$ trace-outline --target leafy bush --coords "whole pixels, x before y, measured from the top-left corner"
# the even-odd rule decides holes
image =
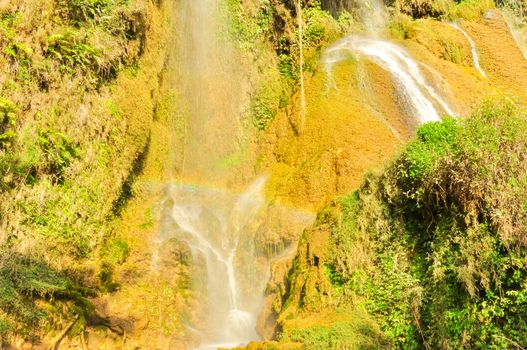
[[[56,34],[49,37],[46,42],[47,47],[46,54],[47,56],[60,62],[60,68],[65,72],[72,75],[76,73],[76,68],[80,68],[81,72],[98,71],[101,54],[101,52],[85,42],[85,38],[72,31],[67,31],[60,34]]]
[[[265,2],[252,14],[247,14],[240,0],[229,0],[224,3],[223,13],[228,19],[229,25],[228,30],[231,41],[237,44],[237,46],[245,50],[256,50],[257,45],[266,39],[266,34],[270,34],[273,15],[273,11],[269,2]]]
[[[12,129],[16,124],[16,114],[18,110],[17,106],[11,101],[6,99],[0,98],[0,150],[8,144],[16,135]]]
[[[375,349],[384,349],[388,348],[388,344],[386,340],[369,320],[362,314],[356,311],[354,320],[350,322],[336,322],[330,326],[319,326],[293,330],[290,334],[282,336],[282,340],[290,340],[296,342],[301,342],[303,345],[303,349],[310,350],[325,350],[329,349],[338,350],[356,349],[360,350]]]
[[[480,18],[486,10],[495,6],[493,0],[396,0],[391,1],[399,11],[414,18],[432,17],[435,18],[464,18],[470,20],[474,20]]]
[[[33,335],[38,331],[40,324],[47,315],[46,310],[36,300],[51,300],[55,298],[64,298],[77,297],[75,284],[63,274],[53,269],[48,265],[13,252],[3,250],[0,257],[0,339],[6,340],[6,336],[11,332],[16,332],[27,337]],[[10,316],[15,322],[8,321],[2,319],[2,313]]]
[[[80,26],[83,22],[92,21],[100,22],[102,20],[106,17],[112,17],[117,7],[126,4],[129,0],[57,0],[59,11],[63,17],[71,20],[75,25]]]
[[[43,153],[44,163],[42,166],[44,173],[51,175],[53,180],[58,183],[63,183],[66,169],[76,157],[78,157],[80,151],[77,145],[73,141],[72,139],[62,133],[49,128],[39,130],[38,135],[38,143]]]
[[[270,81],[266,84],[263,84],[263,88],[261,90],[253,100],[252,107],[253,123],[256,128],[260,130],[265,130],[274,118],[279,109],[280,87],[272,86],[272,81]]]
[[[351,293],[361,298],[366,308],[375,316],[384,332],[393,342],[393,347],[413,349],[424,348],[507,349],[527,345],[527,317],[525,291],[527,284],[527,153],[527,111],[509,98],[485,102],[471,117],[461,120],[448,119],[442,122],[426,124],[418,130],[418,136],[387,169],[383,176],[370,176],[358,192],[340,201],[341,218],[331,234],[330,265],[333,285],[344,290],[344,295]]]

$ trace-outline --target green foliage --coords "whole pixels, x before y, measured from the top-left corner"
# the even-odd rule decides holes
[[[411,39],[415,36],[416,28],[415,23],[410,16],[399,14],[393,17],[389,23],[388,27],[392,36],[396,38],[405,39]]]
[[[482,17],[487,10],[495,7],[494,0],[464,0],[462,1],[458,1],[448,14],[449,18],[463,18],[469,20],[476,20]]]
[[[0,257],[0,336],[5,340],[7,334],[14,331],[27,337],[37,332],[42,321],[47,315],[46,310],[37,304],[37,300],[51,301],[56,298],[69,298],[75,295],[76,285],[63,274],[53,269],[46,264],[12,252],[3,251]],[[2,313],[10,316],[15,322],[3,319]]]
[[[97,272],[89,266],[100,259],[101,276],[120,262],[130,253],[127,244],[117,239],[105,240],[114,216],[112,205],[118,196],[120,187],[138,150],[134,144],[126,144],[135,119],[141,117],[151,109],[147,106],[143,112],[132,109],[136,102],[122,106],[124,92],[139,87],[138,81],[146,81],[145,75],[156,78],[161,68],[154,64],[143,75],[139,74],[139,57],[144,53],[148,16],[162,18],[167,10],[150,8],[148,1],[134,2],[131,7],[128,0],[61,0],[39,1],[22,0],[0,5],[0,61],[3,65],[0,92],[0,220],[2,227],[0,257],[0,348],[4,348],[7,333],[32,341],[32,335],[41,336],[62,321],[94,308],[84,299],[85,291],[77,286],[77,282],[85,286],[92,283],[102,290],[112,290],[111,282],[95,280]],[[117,76],[120,69],[129,66],[133,73],[126,81],[107,88],[103,87]],[[168,24],[156,23],[155,39],[160,42],[170,35],[162,30]],[[144,126],[132,136],[142,135],[150,129]],[[155,44],[151,46],[155,52],[165,52]],[[153,101],[148,92],[143,95]]]
[[[427,123],[417,130],[417,140],[409,145],[397,165],[405,177],[416,180],[421,179],[430,172],[439,160],[443,157],[445,153],[451,149],[453,143],[456,139],[457,127],[457,121],[453,118],[448,118],[441,122],[437,122]]]
[[[417,349],[424,348],[507,349],[527,345],[525,294],[527,283],[527,214],[525,210],[527,199],[527,111],[508,97],[484,103],[470,118],[458,120],[448,118],[442,122],[426,124],[418,130],[417,137],[388,168],[383,176],[369,176],[360,191],[339,200],[340,219],[331,234],[330,259],[326,272],[335,288],[343,290],[342,295],[355,295],[375,318],[385,334],[393,343],[393,348]]]
[[[0,150],[7,145],[14,139],[16,135],[12,128],[16,126],[16,116],[18,109],[16,105],[11,101],[6,99],[0,98]]]
[[[91,20],[104,15],[108,13],[110,7],[114,6],[115,1],[101,0],[58,0],[59,6],[67,9],[69,17],[73,19],[74,21],[79,22]]]
[[[296,82],[298,78],[297,73],[294,71],[292,58],[288,55],[284,54],[280,54],[279,56],[278,69],[282,77],[290,84]]]
[[[440,17],[446,14],[450,8],[454,5],[454,0],[396,0],[395,3],[398,9],[402,12],[409,15],[414,18],[431,17]]]
[[[328,327],[322,326],[318,326],[301,329],[294,329],[290,334],[282,335],[281,340],[299,342],[303,343],[303,349],[310,350],[324,350],[331,349],[338,350],[359,349],[363,350],[372,349],[384,349],[388,348],[388,343],[364,314],[354,311],[355,318],[349,322],[336,322]]]
[[[414,18],[430,17],[437,18],[462,18],[470,20],[481,18],[485,11],[490,8],[494,8],[494,1],[490,0],[395,0],[395,4],[398,10]]]
[[[252,14],[247,14],[240,0],[227,0],[224,4],[224,15],[228,18],[229,26],[228,30],[231,41],[237,44],[237,46],[245,50],[253,51],[256,50],[258,44],[263,42],[272,29],[273,10],[269,1],[263,1],[262,6],[258,8],[256,12]]]
[[[65,73],[72,74],[76,73],[76,68],[78,68],[85,73],[89,71],[97,71],[99,67],[101,52],[90,45],[86,41],[86,37],[81,37],[79,34],[72,31],[66,31],[66,32],[49,36],[46,42],[47,47],[46,54],[47,56],[57,60],[61,64],[60,67]]]
[[[114,239],[107,240],[103,246],[101,252],[102,260],[106,261],[114,265],[121,264],[125,261],[129,254],[130,249],[127,243],[121,239],[117,238],[112,238]]]
[[[44,164],[42,170],[46,173],[52,176],[53,180],[58,183],[63,183],[67,167],[71,164],[73,160],[79,156],[80,150],[73,140],[64,134],[50,128],[38,130],[38,143],[43,153]]]
[[[458,46],[458,45],[447,40],[441,41],[445,48],[445,59],[457,64],[462,64],[463,62],[463,52],[462,48]]]
[[[265,130],[274,118],[278,111],[280,98],[281,94],[280,87],[274,86],[270,80],[267,85],[265,84],[253,100],[252,105],[253,125],[260,130]]]

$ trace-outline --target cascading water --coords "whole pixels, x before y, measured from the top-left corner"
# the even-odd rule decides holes
[[[376,34],[380,32],[383,28],[387,18],[387,12],[382,0],[365,0],[362,2],[361,13],[362,22],[368,33]]]
[[[287,221],[288,229],[280,228],[278,232],[299,232],[313,222],[313,215],[299,211],[268,205],[264,197],[265,177],[256,180],[241,194],[225,190],[179,184],[173,184],[169,186],[165,200],[167,208],[163,221],[164,226],[176,226],[172,229],[162,229],[156,243],[159,249],[172,238],[187,244],[194,259],[203,272],[199,285],[204,286],[203,297],[199,299],[204,306],[205,313],[197,326],[189,327],[200,339],[200,343],[196,350],[209,350],[236,347],[260,338],[256,331],[257,319],[264,302],[264,289],[270,274],[270,262],[286,249],[287,245],[276,245],[276,239],[268,239],[271,222]],[[255,241],[265,241],[274,250],[266,253],[256,247]],[[153,264],[154,268],[158,268],[158,257],[155,253]],[[269,214],[272,207],[274,211],[275,215]]]
[[[244,113],[248,108],[250,85],[250,73],[241,56],[229,39],[229,17],[223,0],[179,0],[176,11],[177,25],[176,59],[179,106],[185,121],[185,146],[179,183],[168,185],[163,205],[162,228],[159,233],[152,263],[154,269],[161,268],[163,246],[171,239],[186,243],[193,259],[197,277],[195,281],[195,296],[202,306],[195,309],[194,322],[188,329],[197,336],[198,350],[237,346],[259,339],[256,329],[257,318],[264,300],[263,292],[268,279],[272,254],[262,253],[261,244],[276,248],[278,254],[285,246],[282,240],[267,237],[268,215],[262,215],[272,208],[264,199],[265,178],[258,178],[241,194],[232,189],[241,187],[246,182],[236,177],[236,172],[229,170],[225,160],[240,153],[247,136],[244,132]],[[285,210],[281,214],[298,233],[313,220],[310,215],[291,215]],[[255,245],[257,239],[261,246]]]
[[[440,120],[440,110],[452,115],[456,113],[441,96],[440,92],[427,82],[418,65],[402,47],[384,40],[358,35],[351,35],[339,41],[326,50],[322,59],[327,71],[331,72],[333,65],[348,58],[353,53],[362,55],[370,59],[391,74],[397,86],[400,96],[408,109],[408,113],[421,123]]]
[[[515,16],[511,10],[505,9],[501,12],[507,24],[508,28],[518,47],[521,51],[524,57],[527,59],[527,31],[524,25],[522,29],[522,19]]]
[[[355,55],[363,56],[369,59],[390,73],[394,81],[401,100],[405,106],[406,113],[410,115],[420,123],[440,120],[440,114],[445,113],[452,115],[456,114],[454,110],[435,87],[425,77],[419,68],[419,64],[411,58],[409,54],[403,47],[379,38],[382,29],[385,21],[385,10],[383,4],[378,0],[365,1],[362,10],[364,27],[368,30],[368,35],[352,35],[340,40],[323,52],[322,62],[328,75],[331,76],[333,66],[339,62],[346,60]],[[440,75],[430,67],[425,66],[434,77]]]
[[[249,102],[249,69],[234,46],[230,44],[228,34],[228,15],[223,5],[224,0],[180,0],[178,4],[177,14],[178,34],[176,49],[176,58],[177,76],[180,105],[186,121],[185,161],[181,175],[186,181],[190,179],[201,182],[212,182],[216,185],[224,185],[232,180],[233,175],[220,166],[224,160],[239,151],[243,136],[243,125],[244,113]]]
[[[179,228],[178,238],[188,243],[195,259],[203,259],[205,268],[208,300],[207,307],[206,328],[202,336],[202,343],[198,349],[215,349],[219,347],[234,347],[259,338],[255,331],[258,311],[261,304],[262,288],[266,280],[264,270],[257,274],[258,266],[253,258],[254,252],[253,243],[257,218],[265,202],[262,192],[265,183],[264,179],[257,179],[243,195],[235,195],[224,191],[194,188],[185,186],[175,186],[170,193],[174,204],[170,216]],[[245,285],[252,285],[251,289],[241,288],[240,275],[245,278]]]
[[[507,1],[503,1],[502,4],[501,13],[505,20],[509,30],[518,47],[522,53],[527,60],[527,30],[525,24],[525,15],[524,8],[521,1],[509,0]],[[495,14],[491,11],[489,11],[485,14],[486,18],[492,19]]]
[[[448,25],[461,32],[462,33],[469,43],[471,47],[471,51],[473,60],[473,64],[477,71],[485,78],[487,78],[486,74],[480,66],[479,55],[475,42],[473,40],[465,30],[458,24],[454,22],[449,22]]]

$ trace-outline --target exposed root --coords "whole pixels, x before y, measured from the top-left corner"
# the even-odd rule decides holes
[[[61,342],[63,339],[68,333],[72,328],[75,323],[79,320],[79,315],[77,315],[72,322],[70,322],[66,328],[59,334],[48,349],[49,350],[58,350]]]
[[[85,333],[83,332],[81,332],[80,337],[80,341],[82,349],[83,350],[88,350],[88,349],[85,338]]]

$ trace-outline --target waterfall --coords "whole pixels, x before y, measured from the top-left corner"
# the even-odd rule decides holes
[[[263,298],[262,291],[266,281],[265,272],[254,273],[261,269],[254,258],[254,225],[265,204],[263,193],[265,178],[259,178],[243,194],[239,195],[220,190],[196,188],[181,185],[175,186],[171,192],[173,203],[171,217],[178,227],[177,237],[188,244],[196,260],[203,259],[205,263],[208,302],[207,304],[206,329],[202,335],[202,342],[198,349],[215,349],[219,347],[234,347],[259,338],[256,332],[257,315]],[[241,277],[249,280],[244,281],[245,288],[241,287]]]
[[[204,276],[196,276],[196,295],[205,310],[192,327],[199,330],[200,344],[197,349],[237,346],[259,338],[256,332],[256,320],[263,297],[263,290],[265,283],[265,266],[258,266],[254,252],[254,232],[251,228],[264,204],[263,190],[265,179],[258,179],[241,195],[221,189],[231,182],[236,173],[221,168],[222,161],[240,150],[241,141],[244,137],[243,117],[248,105],[249,73],[239,53],[228,37],[229,19],[221,0],[181,0],[178,5],[178,35],[176,47],[177,72],[182,112],[185,118],[185,145],[180,183],[169,186],[167,202],[173,204],[162,220],[173,223],[177,227],[172,236],[188,245],[197,268],[202,268]],[[160,246],[170,237],[165,234],[158,242]],[[200,187],[188,185],[184,183],[201,183]]]
[[[229,38],[229,16],[224,0],[179,0],[176,6],[177,23],[175,53],[178,108],[185,122],[184,132],[185,142],[179,182],[167,185],[161,222],[152,257],[152,267],[154,271],[161,268],[163,248],[170,239],[186,244],[193,261],[194,283],[194,298],[202,307],[197,307],[188,328],[196,337],[196,349],[203,350],[239,346],[260,338],[256,331],[257,319],[264,301],[264,289],[269,277],[270,263],[273,258],[272,252],[262,253],[266,247],[277,247],[275,255],[288,246],[271,226],[270,220],[277,222],[287,221],[288,228],[280,228],[280,233],[296,237],[313,219],[311,215],[300,215],[295,211],[269,204],[264,197],[265,177],[259,178],[246,187],[244,192],[238,193],[244,183],[237,178],[238,174],[222,164],[234,154],[239,154],[248,137],[245,126],[250,95],[250,69],[243,56]],[[299,23],[302,37],[302,20],[300,16]],[[243,173],[247,178],[253,175]]]
[[[425,66],[432,76],[436,77],[441,75],[431,68],[416,62],[404,48],[389,41],[380,39],[386,20],[386,10],[381,0],[367,0],[362,3],[361,11],[363,24],[368,33],[364,35],[351,35],[338,41],[323,52],[322,59],[326,72],[329,76],[328,81],[332,82],[332,68],[337,63],[357,56],[367,58],[389,72],[393,79],[397,89],[399,97],[406,108],[406,112],[419,123],[440,120],[443,113],[455,115],[455,111],[431,82],[427,81],[419,66]]]
[[[407,107],[410,114],[421,123],[440,120],[440,116],[442,111],[455,116],[454,111],[435,88],[427,82],[419,67],[418,63],[412,59],[403,47],[387,41],[366,36],[352,35],[339,41],[327,49],[324,53],[322,60],[327,72],[331,72],[333,65],[345,59],[349,58],[350,54],[358,54],[368,58],[391,74],[396,84],[400,97]]]
[[[222,0],[182,0],[177,2],[177,30],[178,36],[175,50],[178,87],[181,112],[185,118],[186,132],[182,178],[202,182],[213,182],[218,185],[225,185],[233,176],[219,166],[224,159],[237,152],[244,137],[244,114],[249,104],[249,69],[242,59],[240,54],[228,38],[229,19],[222,8]]]
[[[203,314],[197,324],[188,325],[189,329],[199,337],[200,343],[194,350],[209,350],[242,346],[253,340],[259,340],[261,336],[256,332],[258,316],[264,302],[264,289],[270,275],[270,263],[291,246],[276,238],[276,234],[288,236],[297,234],[314,222],[313,214],[269,204],[265,199],[264,192],[266,177],[260,177],[254,181],[241,193],[223,189],[178,183],[168,185],[165,200],[166,212],[163,218],[161,231],[156,242],[157,249],[154,253],[152,264],[154,270],[159,267],[159,257],[157,253],[171,238],[186,243],[196,264],[197,274],[196,292],[203,295],[199,300],[203,306]],[[268,248],[256,245],[255,241],[266,242]]]
[[[485,78],[487,78],[486,74],[483,70],[480,65],[479,58],[479,54],[475,43],[471,37],[469,35],[459,24],[453,22],[449,22],[448,25],[461,32],[467,40],[469,43],[471,47],[471,51],[473,60],[473,64],[477,71]]]

